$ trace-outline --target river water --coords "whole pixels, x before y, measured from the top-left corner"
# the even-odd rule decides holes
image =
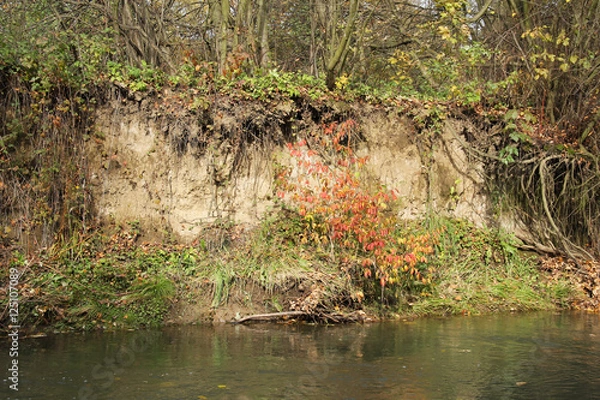
[[[21,339],[19,343],[19,392],[11,391],[4,372],[0,397],[11,399],[294,399],[600,399],[600,320],[598,315],[534,313],[528,314],[445,318],[362,325],[324,326],[267,324],[244,326],[189,326],[150,331],[57,335],[36,339]],[[8,347],[4,344],[2,351],[8,359]]]

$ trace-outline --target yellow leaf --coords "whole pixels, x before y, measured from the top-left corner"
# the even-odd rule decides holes
[[[347,85],[349,80],[347,75],[345,74],[336,79],[336,80],[335,84],[338,89],[342,89]]]
[[[573,64],[575,64],[578,60],[578,56],[576,55],[571,55],[569,59],[569,61]]]
[[[564,72],[567,72],[569,69],[569,65],[566,63],[562,63],[564,64],[561,64],[559,68]]]
[[[445,26],[442,26],[438,27],[438,33],[440,34],[443,39],[447,40],[451,38],[451,34],[449,28]]]
[[[228,387],[225,385],[218,385],[219,390],[220,389],[224,389]]]
[[[543,68],[534,68],[534,70],[536,73],[536,75],[534,77],[535,80],[537,80],[541,77],[548,78],[549,74],[549,72],[547,69]]]

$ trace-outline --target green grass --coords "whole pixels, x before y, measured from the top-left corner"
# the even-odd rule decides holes
[[[49,325],[59,330],[82,329],[120,329],[162,325],[174,301],[203,298],[207,307],[226,308],[237,302],[262,311],[279,311],[286,308],[293,296],[309,295],[311,286],[318,289],[320,310],[336,310],[359,305],[358,294],[366,296],[361,304],[372,312],[393,313],[417,316],[467,314],[479,314],[498,311],[552,310],[569,305],[575,289],[568,282],[549,278],[538,269],[535,258],[519,253],[515,238],[498,230],[476,227],[465,221],[441,219],[428,219],[411,223],[398,228],[409,234],[436,230],[440,232],[433,256],[429,257],[426,265],[429,283],[386,288],[385,306],[380,304],[380,288],[352,272],[348,254],[335,254],[297,243],[299,223],[294,215],[284,212],[263,222],[259,229],[244,234],[245,239],[235,244],[233,239],[211,249],[202,246],[149,246],[126,244],[112,238],[93,237],[77,242],[70,242],[67,247],[54,249],[41,257],[41,262],[31,263],[21,254],[15,252],[10,265],[25,271],[21,279],[20,323],[25,326]],[[293,294],[286,292],[301,285],[307,287],[305,292]],[[236,229],[231,224],[226,229]]]
[[[300,248],[294,246],[287,236],[291,227],[282,225],[280,218],[264,220],[259,229],[249,234],[249,239],[240,246],[222,248],[212,252],[198,266],[197,279],[210,282],[212,297],[211,306],[215,308],[226,304],[232,291],[238,289],[249,293],[247,286],[256,286],[262,292],[276,300],[274,294],[296,282],[300,282],[311,271],[310,262]],[[248,296],[247,301],[252,304],[253,299]]]
[[[429,222],[444,229],[432,264],[435,270],[435,276],[430,291],[414,300],[411,307],[404,310],[416,315],[479,314],[496,311],[516,311],[551,310],[568,305],[573,292],[567,281],[550,280],[537,268],[536,258],[518,251],[515,238],[499,230],[484,228],[477,228],[466,221],[438,220]]]
[[[12,264],[20,270],[24,271],[21,279],[22,287],[28,290],[21,290],[22,297],[20,323],[33,329],[37,326],[50,325],[59,330],[106,328],[124,328],[160,325],[173,300],[176,296],[180,279],[186,272],[187,264],[179,261],[175,267],[175,258],[187,258],[193,254],[193,249],[187,249],[181,252],[166,251],[158,247],[145,248],[125,245],[95,236],[76,243],[70,242],[67,247],[57,247],[42,255],[37,263],[29,263],[19,254],[14,254]],[[180,274],[173,273],[176,268]]]

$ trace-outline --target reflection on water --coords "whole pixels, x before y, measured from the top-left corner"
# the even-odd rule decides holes
[[[21,341],[19,354],[20,378],[18,395],[8,389],[9,382],[4,378],[0,396],[11,399],[318,399],[600,399],[600,319],[594,314],[537,314],[419,320],[406,322],[367,325],[329,326],[265,325],[169,328],[157,331],[63,335]]]

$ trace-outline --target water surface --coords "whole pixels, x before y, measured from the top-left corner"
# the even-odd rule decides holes
[[[10,391],[5,376],[0,396],[11,399],[304,399],[600,399],[600,321],[598,315],[537,313],[531,314],[431,319],[366,325],[320,326],[297,325],[201,326],[171,328],[155,331],[58,335],[40,339],[21,339],[19,355],[19,393]],[[8,360],[8,349],[3,346],[2,351]]]

